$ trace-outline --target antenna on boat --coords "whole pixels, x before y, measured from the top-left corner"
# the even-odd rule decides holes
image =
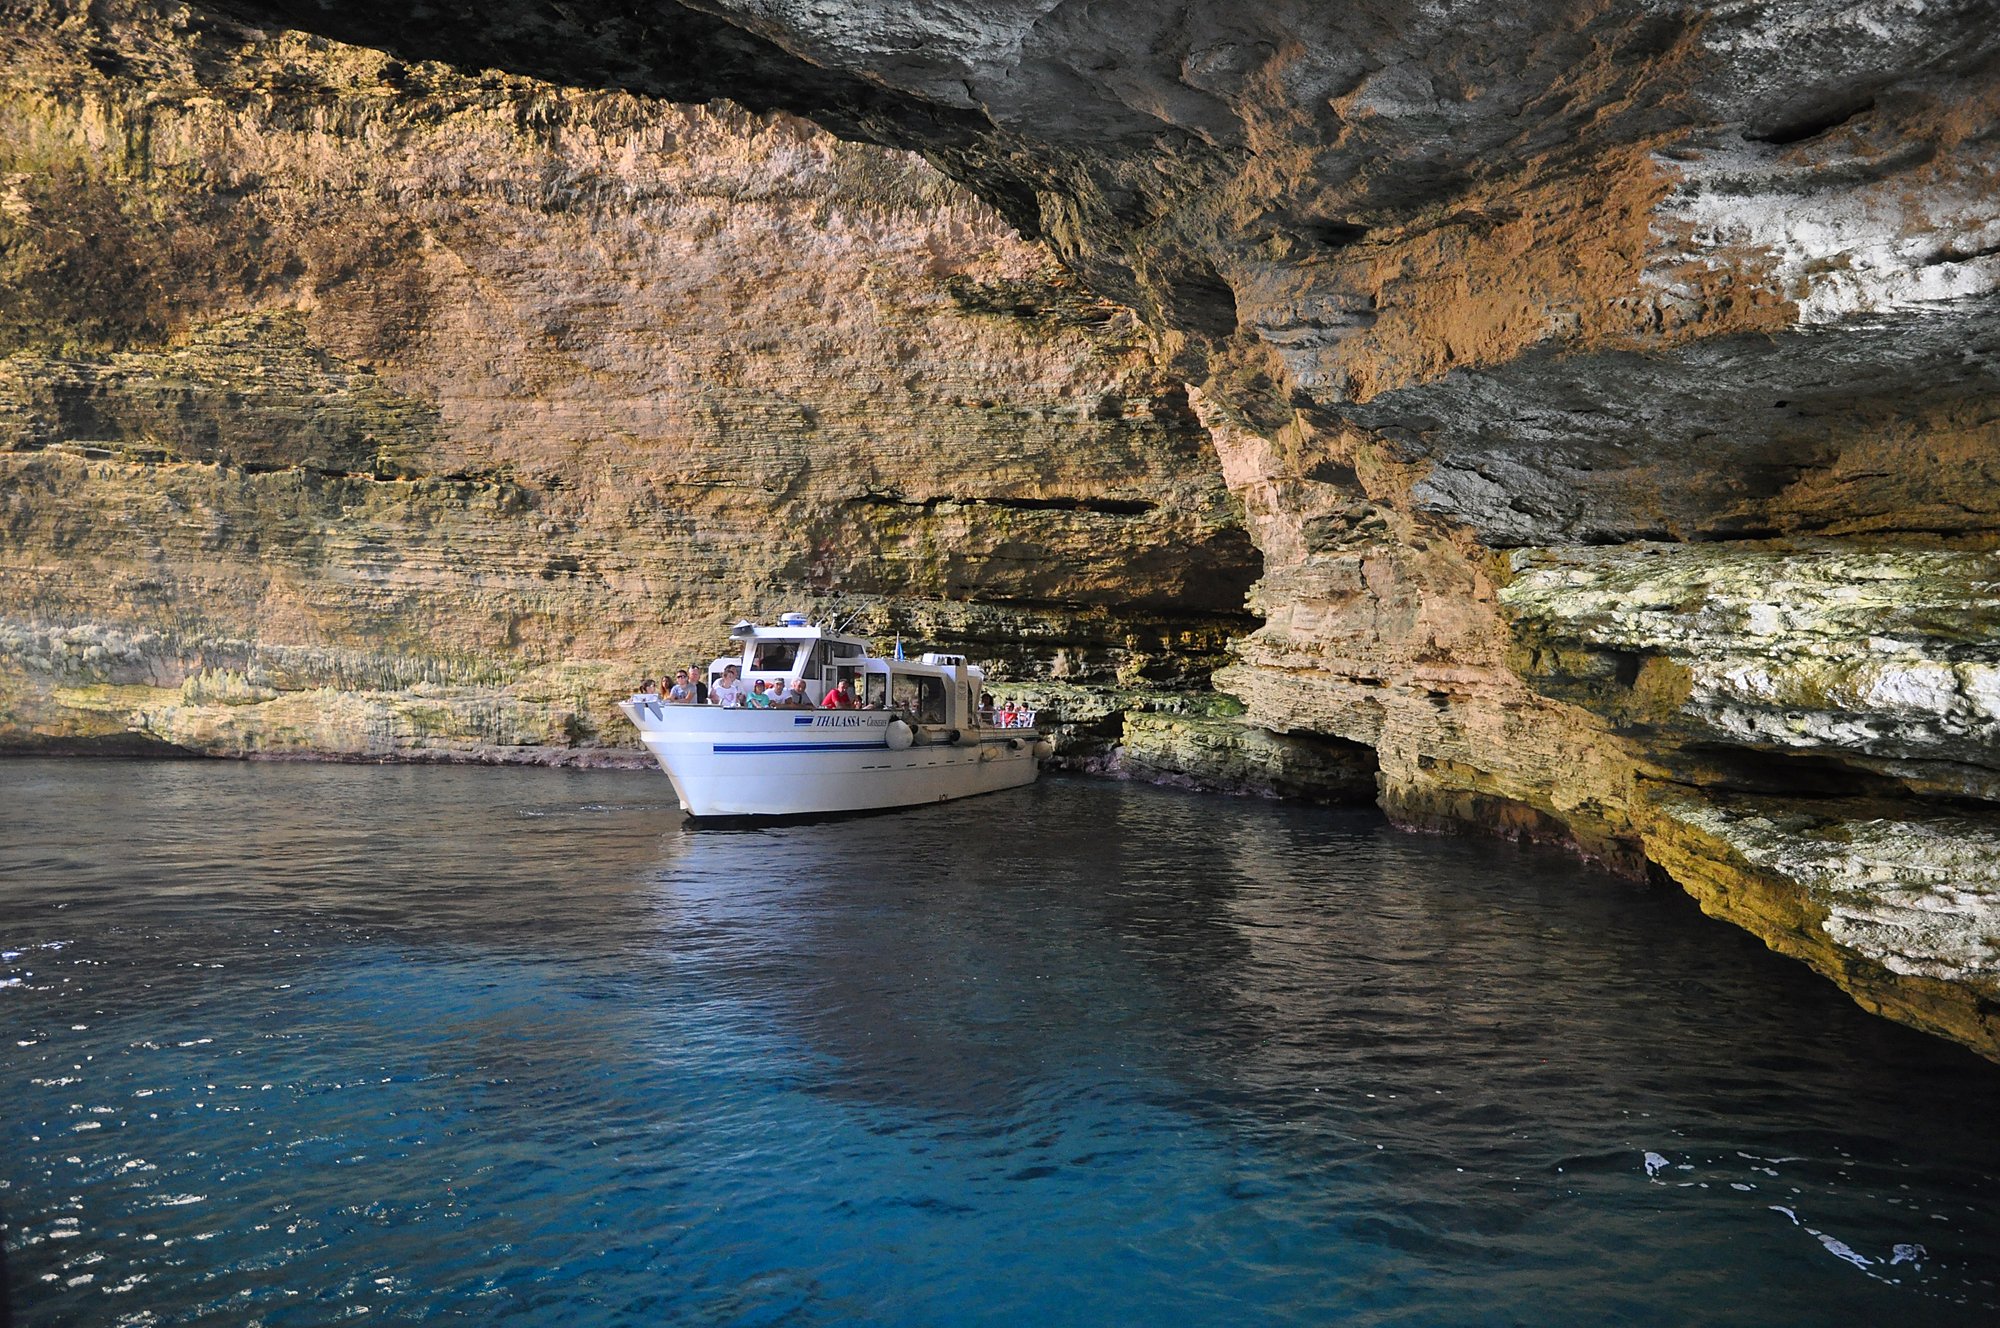
[[[828,619],[830,633],[837,635],[845,634],[847,630],[861,614],[865,606],[856,606],[843,621],[835,622],[839,610],[835,609],[829,612]]]

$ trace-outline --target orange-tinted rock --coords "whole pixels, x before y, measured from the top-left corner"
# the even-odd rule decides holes
[[[155,21],[116,33],[123,64],[102,74],[71,32],[14,30],[0,118],[13,203],[0,218],[13,265],[0,313],[0,563],[6,568],[0,662],[13,745],[152,738],[191,750],[547,760],[636,753],[610,702],[645,674],[710,656],[738,615],[837,606],[883,636],[944,634],[1018,672],[1062,653],[1082,679],[1186,686],[1203,678],[1235,630],[1254,561],[1197,422],[1130,315],[1087,294],[983,205],[908,155],[841,143],[798,120],[416,67],[300,35],[204,37]],[[75,281],[83,254],[123,295]]]

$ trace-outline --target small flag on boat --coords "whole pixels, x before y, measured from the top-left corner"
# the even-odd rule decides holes
[[[903,647],[899,634],[895,640],[894,654],[893,658],[897,660],[904,660],[904,654]]]

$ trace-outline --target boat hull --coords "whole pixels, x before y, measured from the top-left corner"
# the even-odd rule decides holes
[[[1035,732],[991,730],[953,742],[919,740],[901,751],[889,746],[889,724],[896,716],[884,712],[752,710],[627,701],[621,707],[672,782],[684,810],[694,817],[789,816],[898,808],[951,800],[1025,785],[1038,777]]]

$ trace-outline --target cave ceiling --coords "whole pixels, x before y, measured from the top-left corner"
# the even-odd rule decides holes
[[[690,5],[212,0],[193,11],[221,22],[281,23],[422,60],[804,115],[845,134],[918,150],[987,198],[1093,284],[1148,316],[1190,380],[1228,382],[1224,407],[1267,424],[1295,411],[1319,429],[1370,429],[1436,466],[1419,499],[1497,545],[1853,527],[1782,496],[1815,466],[1838,465],[1843,432],[1895,415],[1914,428],[1981,428],[1966,406],[1994,394],[2000,224],[1994,183],[2000,159],[2000,17],[1991,3],[1520,4],[1101,3],[951,0],[888,5],[722,0]],[[1917,526],[1948,531],[1987,523],[1918,515]]]

